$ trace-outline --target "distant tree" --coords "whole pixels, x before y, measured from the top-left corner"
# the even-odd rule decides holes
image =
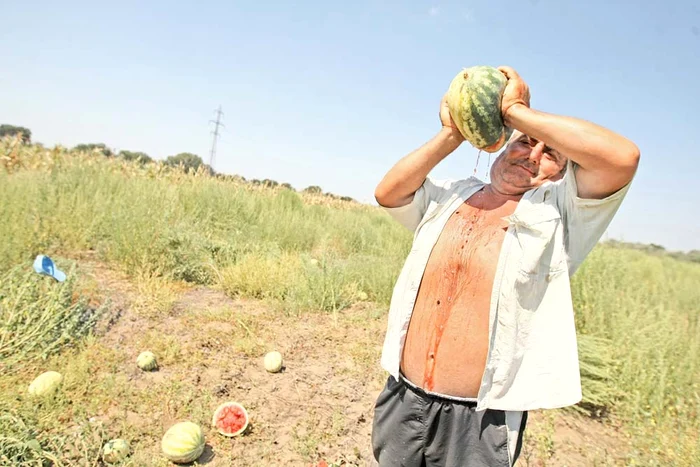
[[[692,250],[688,252],[687,251],[686,255],[689,261],[700,263],[700,250]]]
[[[147,163],[152,162],[152,158],[145,153],[141,152],[136,152],[123,150],[119,152],[118,157],[119,157],[125,160],[132,161],[137,161],[143,164]]]
[[[321,187],[317,186],[309,186],[302,191],[306,193],[320,194],[323,192],[322,191]]]
[[[164,164],[176,167],[182,164],[187,172],[196,171],[199,166],[203,165],[203,160],[198,156],[194,154],[190,153],[179,153],[179,154],[167,157]]]
[[[114,155],[113,151],[109,148],[103,143],[89,143],[85,144],[81,144],[77,145],[72,149],[75,151],[92,153],[93,152],[98,152],[107,157],[113,157]]]
[[[243,177],[239,175],[233,174],[227,174],[217,173],[216,172],[215,177],[222,180],[241,183],[246,181],[247,180]]]
[[[261,181],[264,186],[272,188],[277,186],[280,184],[276,181],[268,179],[265,179]]]
[[[282,183],[280,186],[283,188],[285,188],[292,191],[296,191],[290,183]]]
[[[346,196],[342,196],[341,195],[340,200],[345,201],[351,202],[355,202],[355,201],[352,197]]]
[[[215,176],[216,174],[215,170],[210,166],[207,164],[202,164],[202,167],[204,167],[210,176]]]
[[[20,135],[23,143],[31,143],[31,131],[24,127],[17,126],[6,124],[2,124],[0,127],[0,138],[7,136],[16,136]]]

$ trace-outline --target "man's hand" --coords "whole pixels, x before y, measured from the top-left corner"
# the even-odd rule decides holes
[[[503,94],[501,108],[504,121],[507,126],[512,127],[510,119],[510,109],[517,105],[521,105],[530,108],[530,94],[529,87],[513,68],[506,66],[496,68],[505,75],[508,80]]]
[[[450,114],[449,107],[447,101],[447,92],[443,97],[440,106],[440,110],[439,115],[442,126],[443,131],[447,131],[450,135],[456,141],[460,143],[465,141],[465,139],[456,125]]]

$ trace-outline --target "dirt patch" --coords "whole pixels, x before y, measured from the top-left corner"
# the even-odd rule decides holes
[[[103,294],[110,297],[120,310],[119,318],[101,337],[101,343],[124,354],[123,365],[116,370],[129,379],[131,391],[98,418],[107,425],[122,425],[135,439],[134,465],[168,465],[157,463],[160,437],[171,424],[184,419],[195,421],[206,431],[207,449],[200,461],[208,466],[292,465],[311,466],[323,460],[329,464],[366,466],[373,465],[370,449],[370,438],[374,402],[387,377],[378,365],[386,322],[384,313],[366,302],[336,314],[311,313],[296,317],[273,310],[258,301],[232,299],[219,291],[201,287],[182,289],[170,309],[156,317],[142,317],[129,307],[139,292],[125,277],[97,264],[91,264],[89,269]],[[531,414],[528,437],[519,466],[568,465],[616,465],[623,438],[613,428],[585,418],[557,411],[554,416],[544,412]],[[224,401],[236,401],[246,406],[251,418],[250,429],[242,436],[232,439],[218,435],[210,426],[210,419],[217,406]],[[133,360],[144,347],[156,350],[160,365],[159,371],[146,373],[136,369]],[[269,374],[263,367],[264,354],[277,349],[284,357],[284,368],[279,374]]]
[[[600,421],[564,410],[538,411],[530,413],[528,425],[528,441],[523,450],[520,466],[557,466],[578,467],[627,465],[625,453],[629,452],[629,442],[613,420]]]
[[[239,308],[243,307],[242,303],[232,299],[221,291],[211,289],[204,287],[196,287],[184,292],[173,306],[172,311],[172,315],[179,315],[191,311],[195,311],[205,309],[212,309],[224,307]]]

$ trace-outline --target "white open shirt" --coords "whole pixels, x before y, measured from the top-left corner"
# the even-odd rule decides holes
[[[574,171],[577,166],[570,161],[566,175],[559,181],[549,182],[524,194],[513,214],[505,218],[509,223],[499,256],[491,297],[489,325],[489,346],[486,365],[478,395],[477,410],[492,409],[519,411],[568,406],[579,402],[582,397],[573,309],[570,286],[570,278],[604,233],[629,189],[629,184],[607,198],[600,200],[578,198]],[[386,335],[381,358],[382,367],[398,380],[402,352],[418,290],[431,252],[447,221],[456,209],[484,186],[484,182],[474,177],[464,180],[436,180],[428,177],[408,205],[395,208],[383,207],[391,216],[414,233],[413,245],[395,285],[391,301]]]

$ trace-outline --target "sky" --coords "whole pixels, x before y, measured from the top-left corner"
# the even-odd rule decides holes
[[[311,185],[374,205],[374,187],[397,161],[430,139],[439,131],[438,105],[452,78],[462,69],[475,65],[512,65],[529,85],[533,109],[590,120],[628,137],[640,147],[642,156],[636,179],[604,238],[661,245],[670,250],[700,249],[700,111],[700,3],[689,0],[671,2],[535,0],[464,1],[246,2],[129,2],[15,2],[0,0],[0,122],[28,127],[35,141],[51,146],[101,142],[116,150],[142,151],[159,160],[181,152],[193,152],[208,162],[215,111],[220,105],[224,113],[214,168],[217,172],[288,183],[300,190]],[[430,172],[436,178],[463,178],[473,175],[478,151],[465,143]],[[489,155],[483,153],[476,175],[485,180]]]

